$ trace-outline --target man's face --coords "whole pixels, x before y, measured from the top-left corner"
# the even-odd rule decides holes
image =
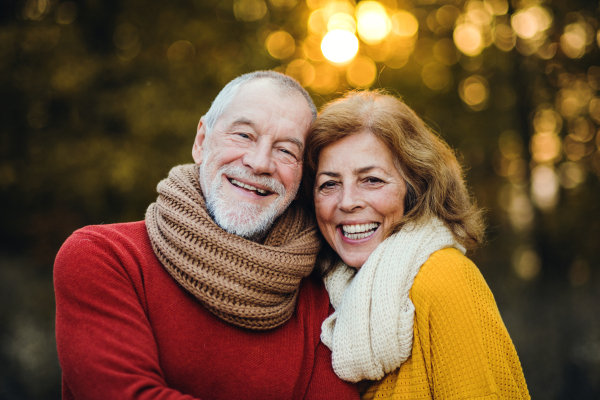
[[[193,153],[196,163],[201,164],[200,181],[209,212],[217,224],[227,231],[251,239],[259,238],[268,230],[273,222],[289,205],[296,195],[302,174],[302,160],[305,140],[312,120],[312,114],[306,100],[299,94],[284,95],[267,79],[260,79],[243,85],[227,109],[217,121],[211,133],[206,136],[204,124],[200,122]]]

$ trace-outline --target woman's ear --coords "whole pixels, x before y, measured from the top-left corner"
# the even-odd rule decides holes
[[[205,129],[205,123],[202,117],[199,122],[197,130],[197,134],[195,138],[192,151],[192,155],[194,160],[196,164],[201,164],[203,156],[203,144],[205,137],[206,132]]]

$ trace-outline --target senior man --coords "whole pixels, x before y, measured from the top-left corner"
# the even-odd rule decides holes
[[[310,276],[319,247],[315,225],[294,202],[301,178],[303,149],[307,132],[317,113],[309,95],[293,79],[278,73],[261,71],[235,78],[221,92],[199,124],[192,154],[196,163],[173,168],[168,177],[158,185],[159,199],[148,208],[145,221],[83,228],[72,235],[63,246],[55,261],[56,329],[59,357],[63,373],[63,399],[334,399],[359,398],[355,387],[338,379],[331,368],[331,353],[320,341],[320,325],[331,311],[324,286]]]

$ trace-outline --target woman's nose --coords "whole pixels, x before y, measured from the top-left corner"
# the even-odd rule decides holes
[[[343,187],[340,200],[339,207],[341,211],[346,212],[353,212],[364,208],[365,203],[358,189],[352,185],[348,185]]]
[[[249,149],[242,159],[244,165],[252,169],[256,175],[273,175],[275,172],[275,164],[273,160],[271,148],[265,144],[257,144],[251,149]]]

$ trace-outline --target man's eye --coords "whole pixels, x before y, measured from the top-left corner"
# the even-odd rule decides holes
[[[251,137],[247,134],[243,133],[238,133],[238,137],[239,136],[243,138],[248,139]]]

